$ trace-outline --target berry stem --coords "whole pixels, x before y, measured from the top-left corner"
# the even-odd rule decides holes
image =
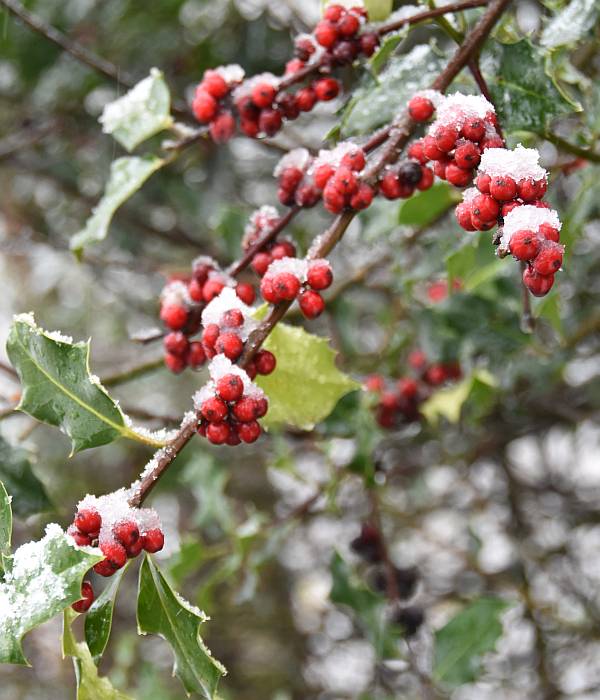
[[[419,13],[407,18],[404,18],[381,25],[374,30],[381,36],[396,31],[406,25],[410,25],[431,19],[450,13],[488,5],[487,0],[463,0],[462,2],[458,2],[434,8],[430,10]]]
[[[525,333],[532,333],[535,328],[535,319],[532,312],[531,305],[531,297],[526,286],[521,279],[522,305],[521,330]],[[520,263],[521,277],[526,268],[527,263],[522,262]]]

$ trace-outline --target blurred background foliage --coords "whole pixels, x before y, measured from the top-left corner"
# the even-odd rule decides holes
[[[275,431],[254,446],[219,450],[200,440],[185,451],[151,500],[165,522],[168,544],[159,558],[179,590],[213,617],[203,631],[210,649],[230,669],[221,696],[238,700],[423,697],[421,664],[432,654],[433,635],[467,602],[491,594],[510,602],[496,652],[485,656],[480,676],[464,674],[452,698],[600,698],[600,665],[598,661],[600,496],[600,282],[600,60],[596,2],[515,2],[495,33],[499,42],[531,40],[529,60],[541,69],[543,92],[528,128],[514,98],[501,102],[508,141],[538,147],[552,178],[548,198],[561,214],[567,254],[557,285],[547,298],[533,301],[534,332],[525,332],[518,265],[496,260],[488,235],[461,233],[450,211],[454,195],[444,184],[405,203],[378,202],[355,222],[332,257],[336,278],[327,312],[310,330],[331,338],[342,368],[359,380],[375,371],[393,379],[405,374],[407,353],[419,346],[431,361],[458,359],[470,383],[465,391],[441,395],[428,420],[384,434],[374,425],[369,398],[351,393],[313,433]],[[192,257],[207,252],[226,264],[237,257],[245,220],[256,205],[276,203],[272,169],[282,152],[297,144],[317,148],[339,119],[329,105],[301,118],[268,144],[236,138],[224,149],[203,141],[153,177],[114,217],[108,239],[74,262],[68,238],[80,229],[103,191],[111,161],[123,152],[96,122],[102,107],[127,89],[77,61],[0,9],[0,334],[4,342],[13,313],[34,310],[41,325],[92,341],[92,371],[108,381],[126,413],[151,427],[176,423],[204,378],[188,372],[176,377],[159,368],[123,382],[120,372],[160,359],[160,347],[134,344],[129,336],[156,323],[157,299],[166,274],[188,270]],[[117,66],[125,81],[137,82],[155,65],[163,71],[178,106],[183,106],[205,68],[237,61],[250,73],[281,70],[291,51],[291,35],[312,26],[320,11],[316,0],[164,1],[152,4],[109,0],[37,0],[26,5],[40,17]],[[0,371],[3,453],[20,464],[11,495],[30,506],[17,514],[16,544],[39,536],[49,519],[66,525],[83,493],[104,493],[130,482],[148,458],[147,449],[122,441],[68,458],[69,442],[53,429],[11,412],[19,387],[6,369]],[[135,635],[135,573],[128,572],[117,603],[115,630],[100,671],[133,697],[166,700],[184,695],[170,676],[171,652],[162,641]],[[410,604],[424,611],[426,622],[408,646],[400,631],[382,622],[390,612],[370,583],[373,573],[348,547],[373,507],[374,493],[395,564],[418,568],[420,580]],[[72,697],[71,664],[60,659],[57,621],[29,635],[25,647],[34,669],[1,668],[1,697],[32,700]],[[454,48],[442,25],[434,22],[405,34],[379,78],[385,94],[397,98],[392,80],[415,45],[430,43],[441,64]],[[531,66],[514,64],[515,48],[489,42],[481,61],[491,85],[509,93]],[[292,231],[302,252],[329,219],[317,208],[298,217]],[[366,71],[352,78],[367,97],[373,89],[373,76]],[[465,31],[479,10],[458,19],[454,30]],[[581,19],[576,36],[560,30],[573,25],[572,14]],[[431,286],[454,289],[435,302]],[[28,460],[45,489],[30,482]],[[453,643],[472,633],[463,623]],[[468,75],[457,86],[471,92]],[[544,78],[556,76],[561,93]],[[141,151],[160,146],[160,135]]]

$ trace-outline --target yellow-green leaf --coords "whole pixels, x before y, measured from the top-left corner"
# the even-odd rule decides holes
[[[481,390],[485,389],[488,394],[498,385],[495,379],[487,370],[477,370],[456,384],[449,387],[438,390],[422,404],[421,411],[428,421],[435,425],[442,417],[452,423],[458,423],[464,406],[472,395],[481,396]]]
[[[269,411],[261,423],[267,427],[285,424],[308,430],[329,415],[339,400],[346,394],[359,388],[361,386],[335,366],[335,352],[329,345],[327,339],[317,337],[300,328],[278,323],[263,346],[274,353],[277,359],[276,370],[270,375],[257,377],[256,382],[265,392],[269,400]]]

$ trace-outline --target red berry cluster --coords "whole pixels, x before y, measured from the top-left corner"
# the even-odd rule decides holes
[[[284,301],[292,301],[297,298],[301,310],[306,318],[313,319],[319,316],[325,308],[325,302],[319,292],[329,287],[334,279],[330,264],[324,259],[317,259],[309,261],[288,257],[273,262],[267,270],[261,281],[260,290],[265,301],[275,304]]]
[[[245,303],[251,304],[255,298],[254,288],[250,284],[241,282],[236,283],[224,273],[219,270],[217,264],[210,258],[202,256],[192,262],[192,278],[173,279],[165,287],[161,295],[160,318],[170,331],[164,338],[165,363],[169,369],[175,373],[180,373],[188,366],[194,369],[201,367],[207,359],[205,348],[201,342],[191,339],[201,328],[201,313],[206,304],[219,295],[226,286],[234,285],[235,295]]]
[[[431,394],[432,388],[460,378],[461,370],[458,362],[444,363],[428,363],[425,354],[418,349],[409,354],[408,363],[416,376],[409,376],[403,377],[396,381],[393,388],[389,388],[384,378],[380,375],[372,375],[367,378],[364,385],[367,391],[377,394],[378,402],[375,408],[376,419],[380,426],[387,429],[391,429],[402,423],[416,422],[420,417],[419,407]]]
[[[109,504],[104,519],[97,507],[80,504],[72,524],[68,527],[67,532],[78,546],[98,546],[105,558],[93,567],[94,572],[107,578],[124,566],[128,558],[134,558],[144,550],[151,553],[162,550],[164,543],[164,535],[155,512],[149,509],[141,509],[135,510],[129,507],[120,492],[99,498],[87,497],[84,501],[91,498],[101,504]],[[82,585],[82,599],[72,605],[73,609],[79,613],[86,612],[94,601],[94,592],[90,582],[86,579]]]
[[[402,161],[396,165],[388,166],[383,174],[380,183],[380,191],[386,198],[392,200],[400,198],[407,198],[411,197],[416,189],[423,191],[428,189],[433,185],[434,179],[434,173],[430,168],[413,159]],[[414,158],[414,153],[409,148],[408,155]]]
[[[279,215],[276,209],[266,204],[253,213],[245,229],[242,245],[244,251],[249,250],[260,239],[279,222]],[[286,257],[294,257],[296,253],[295,245],[288,238],[277,238],[264,246],[253,256],[251,266],[258,275],[262,277],[273,260],[277,260]]]
[[[200,84],[197,86],[192,104],[192,110],[196,119],[202,123],[209,124],[209,129],[211,136],[216,143],[224,143],[232,137],[235,131],[236,121],[230,106],[232,90],[241,83],[244,77],[244,71],[239,66],[229,65],[206,71]]]
[[[199,415],[197,432],[214,444],[235,446],[241,443],[254,443],[262,433],[258,420],[266,415],[268,408],[268,402],[263,392],[251,382],[248,373],[232,364],[226,357],[219,355],[211,363],[209,369],[212,380],[194,396],[194,403]],[[272,371],[275,366],[275,356],[263,350],[263,357],[257,356],[255,361],[258,365],[265,361],[265,369]]]
[[[325,64],[334,65],[343,65],[349,63],[362,54],[368,57],[374,53],[379,43],[379,36],[373,32],[364,32],[359,34],[362,24],[366,22],[368,17],[366,9],[361,6],[347,8],[339,4],[330,4],[324,11],[322,20],[317,24],[312,36],[319,46],[325,49],[327,53],[322,59]],[[295,47],[296,56],[304,61],[310,60],[317,48],[309,42],[307,37],[304,35],[296,38]]]
[[[430,161],[434,162],[433,170],[436,176],[458,187],[464,187],[472,181],[475,168],[478,166],[483,151],[489,148],[504,148],[503,140],[496,130],[497,122],[493,107],[485,99],[456,93],[455,95],[439,100],[438,118],[431,126],[427,135],[411,144],[407,155],[423,166]],[[409,102],[408,109],[411,118],[416,121],[427,121],[433,114],[436,108],[434,103],[438,98],[437,93],[427,91],[414,96]],[[484,111],[488,105],[490,111]]]

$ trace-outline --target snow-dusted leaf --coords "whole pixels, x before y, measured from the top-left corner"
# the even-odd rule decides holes
[[[509,605],[505,600],[488,597],[475,600],[435,633],[435,654],[433,674],[435,680],[448,688],[453,688],[475,680],[479,674],[482,655],[494,649],[497,641],[502,633],[502,626],[499,618]]]
[[[112,163],[109,177],[104,194],[98,205],[94,209],[92,215],[86,222],[85,228],[73,235],[70,244],[71,249],[77,253],[81,252],[86,245],[102,241],[106,238],[110,222],[117,208],[136,192],[151,175],[165,164],[165,160],[153,155],[149,155],[142,157],[133,156],[119,158]]]
[[[0,576],[4,571],[4,562],[5,558],[10,556],[11,552],[12,522],[11,500],[2,482],[0,482]]]
[[[99,676],[90,651],[86,643],[76,641],[71,625],[77,614],[70,609],[64,611],[62,647],[64,656],[72,656],[77,684],[77,700],[132,700],[131,697],[115,689],[107,678]]]
[[[328,416],[342,396],[359,388],[360,385],[338,369],[335,364],[335,352],[329,345],[327,339],[317,337],[300,328],[278,323],[263,346],[274,353],[277,359],[276,371],[267,376],[258,376],[255,381],[265,392],[269,400],[269,412],[260,422],[267,427],[284,424],[310,430],[314,425]]]
[[[27,543],[17,549],[11,563],[11,570],[6,573],[4,582],[0,584],[0,663],[28,664],[21,647],[21,639],[29,631],[47,621],[81,598],[81,582],[84,575],[93,565],[104,558],[99,551],[91,548],[79,548],[74,545],[72,538],[66,535],[57,524],[47,525],[45,535],[41,540]]]
[[[187,602],[173,591],[150,557],[146,555],[140,569],[137,610],[138,630],[140,634],[152,633],[160,635],[170,644],[175,657],[174,672],[181,680],[187,693],[197,693],[207,700],[214,700],[219,679],[226,673],[226,669],[214,658],[200,637],[200,625],[208,620],[204,613]]]
[[[101,593],[95,600],[85,616],[84,630],[87,646],[96,665],[101,658],[110,637],[116,595],[123,576],[129,564],[128,561],[125,566],[116,572],[109,580],[106,586]]]
[[[600,14],[600,3],[596,0],[573,0],[561,11],[554,15],[542,32],[540,43],[545,47],[551,49],[576,43],[580,39],[595,26]]]
[[[104,132],[112,135],[127,151],[131,151],[142,142],[157,133],[171,126],[173,122],[170,112],[170,96],[168,87],[164,80],[162,72],[156,68],[152,68],[149,76],[138,83],[122,97],[106,105],[100,118]]]
[[[378,76],[377,82],[372,82],[355,91],[355,96],[348,106],[342,118],[342,135],[366,134],[387,123],[403,109],[412,95],[417,91],[429,86],[444,66],[445,61],[427,45],[419,45],[406,54],[392,57],[385,69]]]
[[[13,498],[13,510],[18,517],[26,517],[50,509],[52,505],[42,484],[33,472],[29,453],[25,449],[9,444],[0,434],[0,478],[4,483]]]
[[[71,438],[73,452],[109,443],[119,437],[125,437],[154,446],[162,446],[164,442],[144,433],[138,432],[128,425],[125,417],[119,407],[89,370],[90,341],[74,343],[72,339],[55,332],[47,332],[37,326],[32,314],[21,314],[14,319],[7,342],[7,353],[20,378],[22,386],[21,400],[18,408],[39,420],[58,427]]]
[[[575,111],[579,107],[567,99],[552,78],[546,71],[545,58],[542,51],[527,40],[522,40],[513,44],[505,44],[495,41],[490,42],[489,50],[484,56],[483,68],[488,80],[493,100],[501,123],[508,132],[523,130],[544,134],[550,121],[558,115]]]

